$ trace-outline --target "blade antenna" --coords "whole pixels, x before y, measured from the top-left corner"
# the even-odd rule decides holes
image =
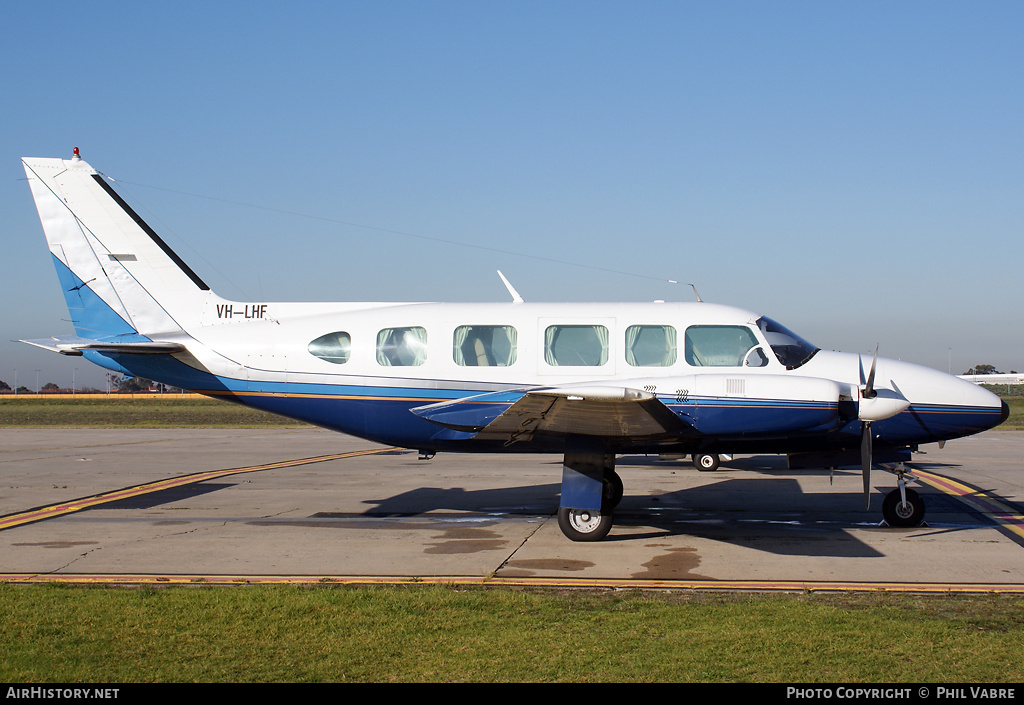
[[[500,270],[496,270],[499,277],[500,277],[506,288],[512,297],[514,303],[523,303],[524,300]]]

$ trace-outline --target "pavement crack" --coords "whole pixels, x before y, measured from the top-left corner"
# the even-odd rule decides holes
[[[541,530],[552,519],[553,515],[549,515],[536,525],[534,529],[526,535],[520,543],[511,551],[497,568],[489,574],[488,579],[492,578],[504,568],[505,568],[523,546],[535,536],[537,532]]]

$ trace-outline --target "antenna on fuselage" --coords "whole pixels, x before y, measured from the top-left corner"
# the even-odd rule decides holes
[[[496,270],[499,277],[500,277],[506,288],[512,297],[514,303],[523,303],[524,301],[520,295],[503,274],[500,270]]]
[[[699,302],[703,302],[694,284],[692,283],[686,283],[692,288],[698,303]],[[671,284],[679,284],[678,280],[672,280],[670,279],[666,281]]]

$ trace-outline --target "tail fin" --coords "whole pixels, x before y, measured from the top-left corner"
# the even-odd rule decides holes
[[[72,160],[23,158],[23,163],[76,332],[84,338],[122,341],[143,340],[156,334],[182,331],[213,295],[209,288],[112,189],[100,174],[80,158],[77,149]]]

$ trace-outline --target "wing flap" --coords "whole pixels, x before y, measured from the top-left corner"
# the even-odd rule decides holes
[[[569,386],[557,388],[538,388],[519,393],[519,399],[511,398],[508,392],[493,393],[412,409],[414,413],[434,423],[461,431],[476,431],[476,439],[489,439],[513,441],[530,439],[535,433],[558,435],[575,434],[616,438],[642,438],[675,437],[695,434],[694,429],[670,410],[653,393],[625,387],[601,386]]]

